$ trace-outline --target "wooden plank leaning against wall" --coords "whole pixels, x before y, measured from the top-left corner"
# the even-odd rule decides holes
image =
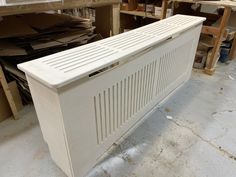
[[[4,74],[1,65],[0,67],[0,83],[6,96],[8,102],[12,112],[15,119],[18,119],[18,111],[20,110],[18,110],[15,102],[13,98],[12,94],[10,90]]]

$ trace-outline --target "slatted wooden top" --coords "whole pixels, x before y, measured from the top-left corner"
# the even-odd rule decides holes
[[[121,1],[119,0],[65,0],[61,2],[56,2],[32,4],[16,5],[4,6],[0,6],[0,16],[12,15],[28,13],[39,12],[52,10],[67,9],[75,8],[80,7],[92,7],[108,5],[118,3]]]

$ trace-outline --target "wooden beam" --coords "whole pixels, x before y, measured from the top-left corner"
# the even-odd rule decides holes
[[[220,31],[219,32],[219,28],[210,26],[203,26],[202,29],[202,33],[205,34],[210,34],[211,35],[218,36]]]
[[[120,4],[113,4],[112,7],[112,16],[111,20],[112,28],[112,35],[116,35],[120,33]]]
[[[149,12],[137,11],[136,10],[134,11],[120,10],[120,13],[123,14],[131,15],[135,16],[146,17],[148,18],[160,20],[161,18],[161,16],[156,16]]]
[[[103,38],[111,37],[109,36],[119,34],[120,30],[120,5],[118,4],[114,4],[110,6],[105,6],[96,8],[95,23],[96,28],[96,32],[101,34]]]
[[[96,33],[102,34],[100,35],[104,38],[110,37],[111,31],[112,30],[111,21],[110,16],[111,18],[111,6],[102,6],[104,7],[100,7],[96,8],[95,13],[96,11],[95,19]]]
[[[18,119],[18,112],[17,107],[15,103],[12,95],[6,80],[1,65],[0,68],[0,82],[2,86],[3,89],[8,101],[10,107],[12,112],[15,119]]]
[[[231,8],[229,7],[225,7],[223,16],[221,20],[221,22],[219,26],[219,34],[216,36],[215,45],[212,51],[212,56],[208,59],[210,59],[207,63],[205,70],[205,73],[209,74],[209,70],[212,73],[214,73],[216,64],[218,61],[218,54],[220,47],[222,43],[222,39],[229,19],[230,17],[231,12]]]
[[[168,0],[162,0],[162,6],[161,19],[165,19],[166,17],[167,10],[168,6]]]

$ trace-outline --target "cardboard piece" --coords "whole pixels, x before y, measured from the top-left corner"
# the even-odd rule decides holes
[[[7,17],[2,17],[3,19],[4,20],[0,21],[0,39],[3,38],[13,37],[17,37],[31,35],[37,34],[37,31],[36,31],[29,26],[29,25],[22,21],[16,16],[5,16]]]
[[[72,31],[69,31],[65,33],[60,34],[52,35],[50,39],[42,39],[35,41],[31,42],[31,45],[34,50],[44,49],[46,48],[59,46],[66,45],[73,42],[79,42],[87,39],[91,39],[87,35],[93,31],[93,27],[91,30]]]
[[[54,27],[60,25],[64,24],[69,21],[72,21],[72,17],[68,15],[53,14],[43,13],[33,13],[31,14],[25,14],[21,16],[20,17],[21,20],[30,26],[36,29],[43,30]]]
[[[9,42],[5,40],[1,40],[0,38],[0,56],[12,56],[27,55],[27,53],[24,49],[14,45],[14,44]]]
[[[155,16],[160,17],[162,13],[162,7],[159,7],[155,6],[154,10],[155,8]],[[166,12],[166,16],[167,18],[171,16],[172,16],[173,12],[173,10],[169,8],[168,8]]]
[[[31,45],[34,50],[45,49],[47,48],[60,46],[64,45],[63,43],[56,41],[48,40],[44,40],[42,39],[37,41],[31,42]]]

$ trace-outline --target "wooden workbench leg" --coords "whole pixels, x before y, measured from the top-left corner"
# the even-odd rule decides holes
[[[236,34],[235,32],[234,38],[230,52],[229,59],[232,60],[236,57]]]
[[[230,17],[231,12],[231,8],[229,7],[225,7],[223,17],[222,17],[220,25],[218,29],[218,35],[216,37],[215,41],[215,45],[212,51],[212,56],[211,56],[209,61],[207,61],[207,64],[205,68],[205,73],[211,75],[213,75],[215,71],[215,67],[217,62],[218,62],[218,54],[220,47],[221,46],[224,33],[225,30],[229,19]]]
[[[0,68],[0,82],[1,84],[7,99],[12,112],[15,119],[18,119],[18,111],[12,95],[6,80],[1,65]]]
[[[112,35],[116,35],[120,33],[120,4],[113,4],[112,7],[112,17],[111,21],[112,19],[111,25],[112,23]]]
[[[165,19],[166,17],[167,10],[168,6],[168,0],[162,0],[162,13],[161,11],[162,15],[161,13],[161,19]]]

